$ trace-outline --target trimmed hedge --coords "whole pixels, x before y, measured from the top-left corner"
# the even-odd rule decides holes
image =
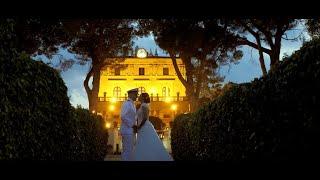
[[[103,160],[106,153],[107,139],[107,132],[104,127],[101,117],[90,114],[87,110],[79,109],[73,109],[70,104],[67,94],[67,89],[59,73],[43,63],[34,61],[26,54],[17,51],[16,44],[16,36],[14,32],[14,22],[0,19],[0,121],[0,160],[6,159],[59,160]]]
[[[0,90],[1,94],[0,103],[0,159],[20,159],[69,160],[103,160],[105,156],[108,137],[107,131],[104,127],[104,122],[100,116],[94,115],[87,110],[81,109],[73,109],[70,105],[66,87],[58,72],[49,67],[41,62],[36,62],[29,59],[27,55],[23,55],[9,60],[1,56],[1,64],[0,79],[1,85]]]
[[[194,157],[194,153],[191,148],[192,148],[192,141],[190,136],[191,126],[190,122],[191,124],[192,115],[190,114],[181,114],[176,117],[174,122],[173,125],[173,131],[171,131],[171,138],[172,150],[173,158],[176,160],[190,159],[194,159],[191,157]]]
[[[317,108],[320,104],[320,40],[314,40],[304,45],[300,50],[296,52],[290,57],[283,60],[278,68],[264,77],[257,79],[250,83],[242,84],[233,87],[221,97],[198,110],[186,120],[179,116],[175,120],[172,131],[172,152],[177,159],[190,159],[190,155],[195,154],[194,159],[206,159],[218,161],[263,160],[267,161],[292,160],[305,160],[320,159],[320,149],[318,143],[320,136],[319,118],[320,112]]]
[[[0,118],[1,122],[0,127],[0,159],[65,159],[68,151],[71,140],[71,117],[70,110],[71,106],[67,94],[67,88],[57,72],[41,62],[32,61],[27,55],[22,54],[8,59],[6,56],[0,55],[0,79],[1,85],[0,90],[1,94],[0,103]]]
[[[104,160],[107,153],[108,145],[107,147],[108,139],[108,133],[105,127],[105,123],[101,116],[96,115],[91,113],[89,110],[78,107],[79,108],[73,109],[74,113],[74,117],[73,130],[75,130],[75,134],[71,148],[72,152],[70,156],[73,160]]]

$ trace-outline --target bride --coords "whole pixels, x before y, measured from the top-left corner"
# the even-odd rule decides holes
[[[149,108],[150,98],[148,94],[149,93],[143,93],[139,96],[138,100],[142,103],[140,107],[137,111],[137,129],[138,129],[136,145],[135,146],[132,155],[132,160],[135,161],[173,161],[172,157],[169,154],[165,148],[157,133],[152,124],[149,120]]]

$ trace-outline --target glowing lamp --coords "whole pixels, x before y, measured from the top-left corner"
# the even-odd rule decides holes
[[[172,110],[175,111],[177,110],[177,105],[176,104],[172,104],[171,107]]]
[[[114,105],[110,105],[109,108],[110,111],[114,111],[115,108]]]
[[[106,126],[107,130],[108,129],[112,126],[111,125],[108,121],[105,126]]]

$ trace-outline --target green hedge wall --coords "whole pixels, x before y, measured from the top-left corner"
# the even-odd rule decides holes
[[[75,133],[71,149],[73,153],[69,156],[74,160],[104,160],[107,153],[108,133],[105,127],[105,123],[101,116],[96,115],[89,112],[89,110],[78,107],[79,108],[73,109],[74,113],[74,118],[73,129]]]
[[[192,159],[193,159],[194,153],[191,148],[192,148],[191,141],[191,137],[189,136],[191,119],[192,119],[192,115],[190,114],[181,114],[176,117],[172,128],[175,130],[171,132],[172,155],[173,154],[175,160]]]
[[[8,59],[7,56],[0,55],[0,79],[1,85],[0,90],[1,94],[0,103],[0,159],[64,159],[67,154],[71,140],[71,117],[70,110],[71,106],[67,94],[67,88],[57,72],[41,62],[32,61],[26,54],[17,55]]]
[[[0,90],[1,94],[0,101],[0,159],[18,159],[73,160],[103,160],[106,153],[106,149],[108,137],[102,118],[100,116],[94,115],[87,110],[79,108],[74,110],[70,105],[66,87],[58,72],[57,72],[41,62],[32,61],[28,56],[22,54],[16,58],[8,59],[5,57],[1,56],[1,64],[0,79],[1,85]]]
[[[108,136],[101,117],[96,116],[81,108],[75,109],[71,107],[67,93],[67,89],[59,73],[43,63],[32,60],[27,54],[17,51],[17,37],[14,31],[15,26],[14,22],[1,18],[0,21],[0,119],[0,160],[28,159],[35,160],[103,160],[106,153],[106,149]]]
[[[296,52],[290,57],[283,60],[278,68],[267,75],[250,83],[242,84],[233,87],[221,97],[198,110],[186,120],[180,117],[176,117],[172,131],[172,152],[177,159],[190,159],[190,154],[196,154],[194,158],[199,160],[206,159],[218,161],[265,160],[265,161],[298,160],[305,160],[320,159],[319,156],[320,149],[318,143],[320,136],[319,118],[320,112],[317,108],[320,103],[320,40],[315,40],[305,44],[300,50]]]

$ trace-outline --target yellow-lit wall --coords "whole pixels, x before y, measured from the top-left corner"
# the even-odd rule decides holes
[[[120,96],[124,97],[129,89],[144,87],[146,92],[154,96],[158,93],[159,97],[163,95],[163,87],[166,87],[166,96],[169,96],[168,87],[170,90],[170,96],[177,96],[177,92],[179,92],[179,96],[185,96],[185,88],[178,78],[175,72],[172,62],[171,58],[157,58],[135,58],[125,59],[123,62],[119,63],[128,67],[120,70],[120,75],[115,76],[115,72],[114,68],[110,68],[110,66],[106,66],[101,72],[100,84],[99,93],[99,97],[103,97],[106,91],[106,97],[114,97],[114,88],[118,86],[121,90]],[[185,79],[185,68],[182,63],[181,59],[176,59],[180,70]],[[169,75],[163,75],[163,68],[169,68]],[[139,68],[145,68],[145,75],[139,75]],[[111,80],[113,79],[123,79],[121,80]],[[169,80],[163,80],[165,79],[171,79]]]

